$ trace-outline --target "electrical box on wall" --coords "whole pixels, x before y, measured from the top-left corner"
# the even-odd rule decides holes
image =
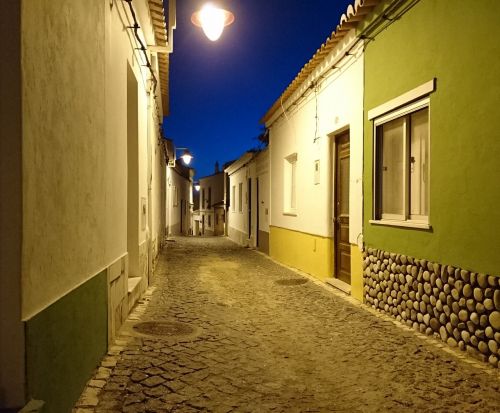
[[[315,160],[314,163],[314,184],[319,184],[320,182],[320,160]]]

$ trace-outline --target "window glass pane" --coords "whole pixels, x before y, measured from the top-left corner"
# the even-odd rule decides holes
[[[409,164],[410,180],[410,215],[428,216],[428,191],[429,187],[428,180],[429,151],[428,120],[428,107],[415,113],[411,114],[410,160]]]
[[[295,210],[296,206],[296,162],[294,161],[292,162],[291,163],[291,172],[290,193],[291,195],[290,200],[290,208]]]
[[[387,214],[404,215],[404,140],[405,118],[399,118],[382,125],[382,156],[379,174],[380,174],[382,195],[381,210],[382,214]]]
[[[340,204],[340,209],[339,213],[342,215],[349,215],[349,164],[350,159],[348,156],[340,159],[340,186],[339,190]]]

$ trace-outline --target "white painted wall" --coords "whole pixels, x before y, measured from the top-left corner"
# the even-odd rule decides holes
[[[332,188],[331,177],[333,165],[332,158],[333,148],[332,141],[334,133],[350,128],[350,242],[355,243],[362,230],[362,176],[363,136],[363,55],[360,47],[349,53],[357,53],[357,57],[350,57],[340,64],[343,68],[339,71],[331,72],[320,84],[316,94],[313,87],[295,105],[291,105],[295,99],[307,89],[308,82],[316,76],[319,71],[331,66],[334,58],[346,52],[341,47],[333,50],[322,65],[314,72],[304,86],[284,104],[287,109],[285,117],[282,111],[277,112],[266,124],[270,129],[271,191],[271,225],[327,237],[332,237]],[[297,216],[284,215],[283,171],[285,157],[297,152]],[[314,160],[320,160],[320,184],[314,184]],[[354,33],[344,39],[343,46],[352,41]],[[316,127],[316,106],[318,115],[317,132],[318,140],[314,142]]]
[[[247,183],[248,169],[246,165],[229,175],[230,189],[230,204],[228,214],[229,235],[231,239],[235,238],[231,234],[231,229],[234,229],[242,233],[248,234],[248,221],[247,190]],[[239,211],[239,192],[240,182],[242,185],[242,189],[243,193],[242,198],[242,212]],[[235,187],[235,198],[233,198],[233,187]]]
[[[257,234],[257,177],[259,180],[259,230],[269,232],[269,202],[270,198],[269,191],[269,155],[267,149],[259,153],[246,153],[226,169],[229,176],[229,190],[230,204],[228,212],[228,236],[236,242],[242,245],[248,245],[252,247],[256,247]],[[239,211],[239,194],[240,182],[242,185],[242,212]],[[251,221],[249,229],[248,213],[250,199],[251,201]],[[248,188],[248,179],[251,178],[251,188]],[[250,230],[251,235],[249,239],[248,235]],[[235,189],[233,199],[233,186]],[[248,194],[251,190],[251,196]]]
[[[213,206],[224,201],[224,180],[225,175],[222,171],[212,175],[200,178],[199,180],[200,188],[200,230],[202,230],[202,222],[204,222],[205,233],[209,231],[207,235],[213,233],[215,226],[215,212]],[[203,200],[203,193],[205,193],[205,200],[208,200],[209,187],[211,190],[211,206]],[[209,223],[209,218],[210,220],[210,226]]]
[[[148,116],[153,116],[154,104],[152,97],[148,95],[147,72],[142,66],[142,60],[134,49],[136,45],[131,31],[123,28],[131,24],[126,12],[126,3],[95,0],[68,3],[63,0],[43,1],[23,3],[23,123],[24,229],[22,290],[23,294],[22,318],[28,319],[95,275],[127,253],[127,94],[127,63],[131,66],[138,82],[139,106],[139,189],[138,210],[141,197],[148,199],[148,183],[153,174],[152,191],[158,191],[157,181],[162,165],[148,168],[148,161],[161,162],[161,157],[154,153],[158,130],[149,126],[158,124],[158,118],[148,122]],[[139,10],[140,26],[145,33],[147,45],[153,43],[153,35],[145,0],[136,0],[133,5]],[[139,219],[139,243],[148,243],[147,234],[159,234],[158,218],[148,219],[153,228],[144,228]],[[149,196],[156,207],[146,209],[154,211],[161,204],[161,194]],[[74,46],[75,32],[83,41]]]
[[[190,206],[192,202],[192,179],[187,178],[174,168],[169,167],[167,170],[167,201],[168,233],[170,235],[181,235],[181,212],[183,215],[183,235],[189,235],[192,227],[191,211]],[[186,211],[181,211],[181,205],[183,205],[182,201],[186,201]],[[177,191],[177,197],[175,194]]]
[[[256,171],[255,173],[259,180],[259,231],[269,232],[270,216],[270,178],[269,149],[266,149],[258,154],[255,160],[256,167]]]

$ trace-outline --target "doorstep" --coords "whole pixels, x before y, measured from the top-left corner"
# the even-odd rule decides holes
[[[142,277],[129,277],[128,280],[128,312],[130,312],[133,307],[140,297],[141,295],[141,287],[140,289]]]
[[[344,282],[337,278],[327,278],[324,282],[340,290],[349,295],[351,295],[351,285],[348,284]]]

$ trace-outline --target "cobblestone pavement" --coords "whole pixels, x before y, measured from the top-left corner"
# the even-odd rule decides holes
[[[365,308],[253,251],[239,247],[224,238],[177,238],[175,242],[169,242],[160,259],[153,285],[130,316],[119,337],[83,393],[75,411],[79,413],[103,412],[406,412],[500,412],[500,382],[497,370],[468,363],[411,330],[396,327],[389,319],[376,316]],[[166,324],[157,328],[153,332],[180,333],[161,336],[141,336],[131,327],[140,320],[185,323],[180,327],[191,327],[193,331]],[[302,280],[302,284],[286,286],[287,280]]]

